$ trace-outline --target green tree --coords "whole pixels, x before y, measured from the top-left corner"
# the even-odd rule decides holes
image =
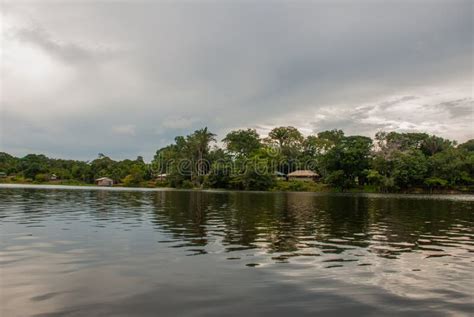
[[[298,159],[301,155],[301,151],[303,147],[304,137],[299,130],[291,126],[285,127],[277,127],[271,130],[265,140],[268,147],[275,148],[278,152],[278,154],[274,154],[274,159],[279,159],[281,163],[277,165],[277,170],[284,173],[292,172],[297,167],[296,164]]]
[[[458,148],[449,148],[446,150],[435,154],[428,158],[428,163],[429,171],[428,178],[433,178],[443,180],[443,182],[439,182],[438,187],[443,186],[469,185],[474,179],[473,170],[474,168],[472,164],[474,156],[474,153],[471,153]]]
[[[8,175],[12,173],[16,173],[17,171],[17,166],[19,162],[18,158],[15,157],[9,154],[4,152],[0,152],[0,172],[2,172]]]
[[[194,156],[192,162],[196,165],[192,169],[191,179],[199,185],[201,185],[203,176],[208,172],[209,166],[205,163],[206,156],[209,152],[210,148],[210,143],[216,141],[215,137],[216,135],[210,132],[206,126],[205,128],[197,130],[192,134],[188,136],[186,140],[190,147],[194,153]]]
[[[138,164],[134,164],[129,171],[129,173],[123,180],[124,185],[132,187],[139,186],[142,182],[144,180],[145,172],[142,167]]]
[[[262,157],[258,155],[256,155],[245,162],[244,169],[239,171],[232,176],[231,182],[232,186],[236,189],[253,190],[267,190],[273,187],[276,182],[276,178],[274,173],[267,159]]]
[[[285,127],[277,127],[271,130],[268,135],[268,140],[277,144],[279,148],[283,151],[287,150],[298,149],[301,145],[304,140],[303,136],[296,128],[291,126]]]
[[[474,152],[474,139],[471,139],[461,144],[457,147],[460,149],[465,150],[469,152]]]
[[[445,151],[451,148],[455,145],[452,141],[439,137],[432,135],[423,140],[421,144],[420,148],[425,155],[431,156],[443,151]]]
[[[367,171],[370,166],[372,142],[370,138],[362,136],[351,136],[347,137],[343,137],[321,157],[321,169],[324,173],[325,178],[328,183],[334,185],[343,189],[357,185],[362,185],[366,183],[366,179]]]
[[[420,150],[412,150],[403,152],[399,151],[395,153],[392,158],[393,162],[393,168],[392,175],[395,181],[395,185],[399,188],[407,188],[415,186],[422,186],[423,182],[427,175],[428,167],[427,159]]]
[[[241,156],[248,157],[253,153],[258,150],[261,146],[260,137],[255,129],[247,129],[245,130],[238,130],[229,132],[223,140],[227,150],[235,155]]]

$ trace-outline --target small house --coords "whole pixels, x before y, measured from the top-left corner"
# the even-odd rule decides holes
[[[157,175],[156,180],[162,182],[166,180],[167,179],[167,175],[166,173],[162,173],[162,174]]]
[[[319,175],[316,173],[310,170],[298,170],[288,174],[288,179],[291,180],[300,180],[311,181],[315,181]]]
[[[101,186],[113,186],[114,181],[113,180],[113,179],[106,177],[102,177],[95,180],[96,185]]]
[[[51,181],[55,181],[58,180],[58,176],[55,174],[51,174],[50,179]]]

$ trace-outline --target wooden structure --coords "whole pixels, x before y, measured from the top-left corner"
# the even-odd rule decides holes
[[[113,179],[106,177],[102,177],[95,180],[96,185],[101,186],[113,186],[114,181],[113,180]]]
[[[319,175],[316,173],[310,170],[298,170],[288,174],[288,179],[291,180],[300,180],[311,181],[315,181]]]
[[[162,173],[162,174],[157,175],[156,180],[162,182],[166,180],[167,176],[167,174],[166,173]]]

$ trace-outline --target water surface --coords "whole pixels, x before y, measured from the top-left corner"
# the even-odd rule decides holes
[[[337,195],[332,194],[102,189],[94,188],[11,186],[1,185],[0,190],[0,316],[225,316],[233,315],[296,316],[348,315],[379,316],[469,316],[474,309],[474,196]]]

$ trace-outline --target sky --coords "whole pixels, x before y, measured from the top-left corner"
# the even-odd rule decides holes
[[[229,130],[250,127],[264,135],[275,126],[296,126],[306,135],[337,128],[349,135],[373,136],[377,131],[424,132],[463,142],[474,137],[473,118],[474,49],[472,1],[229,1],[93,1],[3,0],[1,5],[0,86],[0,150],[18,156],[34,153],[41,153],[54,157],[90,160],[103,153],[116,159],[133,158],[140,155],[149,161],[157,149],[173,142],[175,135],[186,135],[206,125],[221,140]]]

